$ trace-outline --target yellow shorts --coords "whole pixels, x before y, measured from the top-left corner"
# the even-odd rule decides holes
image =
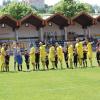
[[[88,58],[92,58],[92,53],[90,52],[87,53]]]
[[[30,57],[30,61],[31,63],[35,63],[35,58],[34,57]]]
[[[69,54],[68,57],[69,60],[72,60],[73,58],[73,54]]]
[[[79,59],[83,58],[83,54],[78,54],[78,59]]]
[[[48,59],[52,62],[56,61],[55,60],[55,57],[51,57]]]
[[[45,62],[45,57],[40,57],[41,62]]]

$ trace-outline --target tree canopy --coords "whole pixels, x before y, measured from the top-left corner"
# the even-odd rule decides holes
[[[0,9],[0,14],[7,14],[12,16],[17,19],[20,19],[28,14],[33,13],[37,14],[37,11],[30,6],[24,3],[20,2],[13,2],[9,4]]]
[[[91,5],[87,3],[83,3],[73,0],[61,0],[60,2],[55,5],[52,9],[53,12],[60,12],[64,14],[69,17],[73,17],[74,16],[78,13],[83,11],[88,12],[94,12],[94,11]]]

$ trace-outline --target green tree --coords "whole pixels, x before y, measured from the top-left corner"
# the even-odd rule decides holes
[[[90,4],[84,3],[79,2],[74,0],[61,0],[60,2],[55,5],[52,9],[53,12],[60,12],[64,14],[69,17],[73,17],[74,16],[78,13],[82,11],[89,12],[93,12],[92,6]]]
[[[20,2],[13,2],[7,5],[2,8],[1,7],[0,13],[3,14],[7,14],[12,16],[17,19],[21,19],[24,15],[25,16],[30,13],[34,13],[37,14],[37,11],[30,6],[24,3]]]

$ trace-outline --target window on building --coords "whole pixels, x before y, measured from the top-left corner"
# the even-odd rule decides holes
[[[29,27],[29,24],[27,23],[24,25],[27,27]]]
[[[50,22],[47,24],[52,27],[52,23]]]
[[[5,24],[4,23],[0,25],[2,26],[0,27],[5,28]]]

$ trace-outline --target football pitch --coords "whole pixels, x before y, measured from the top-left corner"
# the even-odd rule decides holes
[[[21,72],[16,72],[12,71],[7,73],[5,72],[0,72],[0,100],[99,100],[100,98],[100,68],[96,67],[93,67],[93,68],[89,66],[88,68],[69,69],[65,69],[62,70],[61,71],[60,66],[58,70],[40,71],[36,71],[26,72],[25,71]],[[9,69],[13,70],[13,60],[11,57],[10,67],[12,67]],[[94,66],[98,66],[97,65],[95,58],[94,57],[93,64]],[[24,70],[26,70],[25,65],[24,63]],[[63,65],[64,67],[65,68],[67,66]]]

